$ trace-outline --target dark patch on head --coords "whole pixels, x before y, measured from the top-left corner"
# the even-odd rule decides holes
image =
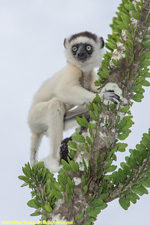
[[[72,52],[75,58],[78,60],[83,62],[90,58],[91,55],[93,51],[93,48],[90,44],[84,43],[85,44],[81,43],[79,44],[73,45],[72,48]]]
[[[87,37],[93,39],[96,43],[97,39],[97,35],[87,31],[83,32],[81,32],[73,35],[70,37],[68,41],[70,42],[78,37],[82,36],[83,37]]]

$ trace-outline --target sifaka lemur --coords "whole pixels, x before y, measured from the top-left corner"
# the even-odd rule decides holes
[[[82,107],[87,103],[91,102],[95,97],[95,93],[99,93],[94,83],[97,79],[97,75],[94,68],[100,65],[104,52],[104,42],[103,38],[96,35],[90,32],[86,31],[72,35],[68,38],[64,40],[65,53],[67,61],[67,65],[59,71],[52,77],[46,80],[34,96],[32,104],[30,110],[29,109],[28,122],[29,126],[32,133],[31,140],[31,157],[30,155],[31,166],[37,159],[37,153],[41,140],[44,134],[50,138],[50,153],[47,157],[43,159],[45,165],[51,172],[55,172],[59,171],[60,167],[60,147],[62,139],[63,133],[66,123],[75,120],[75,115],[82,113]],[[114,92],[110,91],[106,91],[98,94],[100,96],[107,100],[115,102],[118,97]],[[71,111],[68,111],[75,106],[79,106],[79,108]]]

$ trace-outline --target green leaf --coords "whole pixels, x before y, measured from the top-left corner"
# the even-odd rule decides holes
[[[120,198],[119,201],[120,204],[123,209],[127,210],[130,205],[130,204],[129,200],[123,197],[124,198]]]
[[[88,186],[86,184],[83,188],[83,195],[84,197],[87,193],[88,191]]]
[[[118,139],[120,140],[124,140],[129,136],[129,132],[125,132],[123,133],[118,135]]]
[[[149,48],[150,46],[150,41],[148,41],[143,44],[143,48]]]
[[[140,16],[139,13],[134,12],[136,11],[132,11],[131,13],[134,19],[139,20]]]
[[[106,42],[106,48],[110,49],[111,50],[117,49],[117,45],[113,43],[108,42],[107,44]]]
[[[109,193],[104,193],[100,195],[99,194],[100,199],[105,200],[109,195]]]
[[[90,116],[94,121],[98,121],[99,120],[96,116],[94,112],[90,111]]]
[[[141,184],[145,187],[150,187],[150,177],[149,177],[144,180],[140,181]]]
[[[38,209],[41,205],[40,204],[37,200],[33,199],[29,201],[28,200],[27,204],[29,207]]]
[[[130,2],[131,3],[127,4],[124,5],[126,9],[128,9],[130,11],[135,9],[132,3]]]
[[[132,34],[127,31],[126,30],[126,34],[129,40],[133,41],[133,39]]]
[[[18,176],[19,179],[24,181],[27,182],[29,178],[25,176]]]
[[[86,103],[86,107],[89,111],[92,110],[90,111],[95,110],[93,108],[93,104],[91,103],[87,104]]]
[[[37,165],[39,170],[44,168],[44,163],[45,162],[41,161],[40,162],[39,161]]]
[[[100,72],[98,73],[101,77],[105,78],[109,78],[109,70],[106,68],[102,68]]]
[[[132,99],[137,102],[141,102],[141,100],[142,100],[144,96],[141,94],[136,94],[132,96]]]
[[[50,205],[45,205],[44,208],[47,213],[51,213],[52,211],[52,207],[51,209]]]
[[[120,64],[118,60],[116,60],[112,59],[112,61],[115,67],[116,65],[116,67],[120,66]]]
[[[142,56],[144,59],[150,59],[150,51],[147,51],[143,53]]]
[[[133,193],[128,194],[127,196],[130,201],[131,201],[134,205],[139,198],[140,197],[136,194],[132,192]]]
[[[68,144],[69,147],[73,149],[76,149],[77,148],[77,144],[75,142],[71,141],[69,141]]]
[[[130,64],[133,64],[135,57],[133,53]]]
[[[121,108],[120,112],[125,113],[130,109],[130,106],[126,106],[122,108]]]
[[[66,161],[62,159],[61,162],[63,166],[66,170],[70,170],[71,167],[70,166]]]
[[[22,168],[23,173],[28,177],[30,178],[32,175],[32,174],[30,170],[26,165],[24,168]]]
[[[150,66],[150,61],[149,60],[145,60],[141,62],[140,65],[142,67],[146,67]]]
[[[115,170],[116,170],[117,166],[115,165],[111,165],[106,171],[107,173],[112,172]]]
[[[121,168],[122,167],[126,174],[131,175],[132,172],[129,166],[130,165],[125,164],[127,163],[121,162],[123,163],[120,163]]]
[[[101,84],[102,83],[98,80],[97,80],[94,82],[95,86],[98,86],[98,88]]]
[[[133,91],[137,93],[140,93],[141,89],[142,89],[142,85],[140,84],[137,85],[132,87]]]
[[[144,146],[150,150],[150,145],[149,134],[148,136],[145,134],[143,134],[142,141],[141,142]]]
[[[85,175],[82,175],[81,182],[81,187],[83,188],[85,184],[86,180],[86,179]]]
[[[63,197],[60,191],[55,190],[53,189],[51,193],[58,199],[62,199]]]
[[[82,225],[91,225],[91,222],[87,222]]]
[[[89,145],[92,145],[92,143],[91,139],[87,136],[86,135],[86,140]]]
[[[89,154],[90,151],[88,146],[85,142],[84,144],[84,148]]]
[[[96,220],[97,215],[100,213],[101,209],[98,207],[96,208],[91,210],[87,213],[89,217],[94,217]]]
[[[93,102],[93,107],[96,113],[97,111],[98,113],[98,105],[94,103]]]
[[[137,168],[137,164],[135,160],[135,159],[132,158],[131,160],[131,157],[127,157],[129,156],[125,157],[125,159],[127,163],[129,166],[130,167],[133,169]]]
[[[74,162],[73,160],[69,162],[69,164],[73,172],[79,172],[79,166],[77,162]]]
[[[30,214],[30,216],[37,216],[41,215],[41,209],[37,209],[34,213]]]
[[[120,181],[123,183],[126,181],[126,174],[125,170],[123,170],[120,168],[119,167],[118,173]]]
[[[69,197],[70,196],[72,195],[71,189],[68,183],[66,186],[66,190]]]
[[[54,184],[57,190],[61,192],[64,192],[65,191],[65,187],[59,183],[57,182]]]
[[[123,21],[124,22],[120,21],[117,21],[117,25],[118,23],[117,27],[121,29],[128,30],[128,24]]]
[[[98,207],[102,205],[103,205],[103,200],[100,198],[98,198],[94,200],[90,203],[90,206],[95,207],[93,208]]]
[[[125,151],[127,146],[129,145],[125,143],[118,143],[116,144],[117,150],[117,151],[124,152]]]
[[[140,83],[145,80],[145,78],[142,74],[142,76],[139,76],[136,80],[137,83]]]
[[[71,137],[73,138],[72,139],[80,143],[84,143],[85,141],[84,136],[79,134],[80,133],[76,133],[76,135]]]
[[[85,116],[83,115],[82,114],[82,118],[78,117],[76,117],[76,120],[79,125],[83,127],[87,127],[88,126],[88,122]]]
[[[23,187],[30,185],[27,183],[25,183],[20,186]]]
[[[136,147],[137,150],[140,151],[141,155],[144,159],[147,158],[147,152],[146,147],[142,144],[137,144]]]
[[[149,78],[150,77],[150,73],[145,73],[144,76]]]
[[[146,35],[144,38],[144,41],[146,41],[150,40],[150,35]]]
[[[77,145],[77,149],[81,150],[82,152],[83,150],[83,149],[81,145]]]
[[[122,12],[121,15],[121,17],[124,22],[129,24],[130,22],[130,17],[126,14]]]
[[[98,104],[98,106],[101,106],[101,100],[99,94],[96,94],[96,96],[93,101],[94,102]],[[93,106],[93,105],[92,104],[92,106]],[[92,109],[91,110],[92,112]]]
[[[99,209],[104,210],[108,205],[104,202],[99,208]]]
[[[134,185],[132,188],[133,192],[134,192],[139,195],[142,196],[144,194],[148,194],[148,192],[146,188],[141,185]]]
[[[127,122],[126,118],[124,117],[121,122],[117,124],[116,128],[120,131],[121,130],[126,126]]]
[[[83,211],[76,217],[76,221],[80,221],[82,219],[84,215],[84,211]]]
[[[91,123],[87,125],[89,126],[88,127],[92,129],[96,129],[97,127],[96,123]],[[91,135],[91,132],[90,135],[92,136],[94,135]],[[88,131],[90,132],[90,130]]]
[[[112,159],[109,159],[106,164],[105,166],[105,170],[109,169],[109,167],[110,167],[112,163]]]
[[[130,50],[126,44],[125,47],[124,45],[127,55],[131,56],[130,55]]]
[[[72,181],[70,177],[68,177],[67,181],[70,187],[74,188],[75,185],[73,179]]]
[[[70,157],[73,159],[74,159],[76,152],[75,150],[71,149],[70,148],[69,153]]]
[[[145,80],[140,83],[144,86],[148,86],[146,87],[150,86],[150,82],[146,80]]]
[[[119,185],[117,184],[121,181],[120,180],[119,176],[117,172],[113,172],[111,176],[114,184]]]

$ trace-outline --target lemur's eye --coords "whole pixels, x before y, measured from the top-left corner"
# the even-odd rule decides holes
[[[92,49],[91,45],[87,45],[86,48],[87,51],[91,51]]]
[[[78,46],[73,46],[72,49],[73,52],[76,52],[78,48],[76,47]]]

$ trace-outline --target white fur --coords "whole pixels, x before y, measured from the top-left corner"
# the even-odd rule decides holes
[[[47,157],[43,159],[46,167],[52,172],[57,172],[60,168],[59,162],[60,160],[60,146],[62,139],[63,132],[65,125],[64,120],[64,116],[67,111],[67,107],[71,108],[76,105],[81,105],[93,100],[95,95],[92,91],[93,89],[94,93],[97,89],[94,84],[96,78],[96,74],[93,69],[100,63],[102,56],[102,51],[100,48],[100,41],[97,43],[91,39],[84,37],[80,37],[73,41],[74,43],[82,41],[83,42],[87,41],[93,46],[94,50],[91,56],[88,60],[83,63],[75,60],[71,53],[71,47],[72,43],[67,43],[66,54],[68,64],[51,78],[44,82],[44,83],[34,96],[32,105],[29,111],[28,119],[28,123],[32,133],[31,142],[31,153],[30,160],[32,165],[37,158],[37,151],[40,144],[42,138],[45,133],[50,139],[50,153]],[[80,85],[80,79],[84,76],[84,84],[86,87],[86,84],[90,85],[90,91],[86,89]],[[107,92],[105,93],[101,93],[100,96],[104,96],[107,100],[111,99],[112,95]]]
[[[101,49],[101,43],[100,39],[97,40],[97,44],[94,40],[87,37],[84,37],[80,36],[75,39],[74,39],[69,43],[67,40],[66,44],[66,48],[65,52],[66,56],[68,62],[78,67],[79,68],[85,73],[93,70],[93,68],[100,66],[102,57],[103,57],[104,53],[104,48]],[[71,51],[72,46],[80,43],[85,43],[89,44],[93,46],[94,50],[92,54],[92,57],[88,60],[84,62],[80,62],[75,59],[72,53],[72,49]]]

